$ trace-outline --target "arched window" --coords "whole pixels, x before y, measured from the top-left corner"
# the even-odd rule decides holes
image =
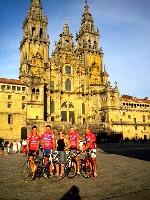
[[[68,80],[66,80],[65,85],[65,90],[67,91],[71,91],[71,82],[68,78]]]
[[[91,40],[89,38],[88,43],[90,49],[91,47]]]
[[[52,99],[50,102],[50,113],[54,113],[54,101]]]
[[[82,114],[85,114],[85,105],[86,104],[82,103]]]
[[[65,68],[65,74],[70,75],[71,75],[71,66],[66,65]]]
[[[94,41],[94,49],[98,48],[97,47],[97,43],[98,42]]]
[[[32,27],[32,36],[35,35],[35,27]]]
[[[40,30],[40,38],[42,38],[43,31],[41,27]]]

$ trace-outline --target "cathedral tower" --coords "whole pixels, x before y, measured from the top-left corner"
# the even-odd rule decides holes
[[[47,34],[47,27],[48,21],[46,16],[42,12],[42,7],[41,0],[31,0],[30,7],[24,22],[23,25],[23,38],[20,44],[20,77],[19,77],[22,82],[28,86],[29,93],[28,97],[27,118],[38,121],[46,120],[47,106],[46,85],[45,81],[47,77],[46,76],[46,72],[48,68],[49,56],[49,43],[50,45],[49,37]]]
[[[103,53],[102,48],[99,48],[99,39],[100,37],[98,28],[97,30],[95,29],[93,20],[92,16],[89,11],[89,8],[86,0],[86,4],[84,8],[84,12],[82,16],[81,26],[80,27],[79,34],[76,34],[77,48],[77,52],[81,57],[83,61],[84,66],[86,71],[89,75],[88,80],[89,78],[89,84],[90,86],[95,85],[101,85],[102,83],[102,65]]]

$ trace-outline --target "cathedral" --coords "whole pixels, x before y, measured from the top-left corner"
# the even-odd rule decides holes
[[[83,133],[86,125],[89,124],[95,133],[100,134],[121,134],[124,138],[141,138],[150,139],[150,101],[148,98],[140,99],[126,95],[120,96],[116,81],[113,87],[109,81],[109,76],[103,63],[103,50],[100,44],[100,37],[99,30],[95,28],[93,19],[86,1],[85,4],[79,30],[75,37],[76,43],[73,42],[73,36],[70,32],[67,18],[65,21],[62,31],[59,36],[59,40],[55,42],[55,48],[49,58],[49,49],[51,41],[47,32],[48,19],[43,13],[41,0],[31,0],[29,9],[23,24],[23,36],[20,45],[20,59],[19,80],[0,78],[0,112],[1,121],[0,128],[0,138],[7,139],[17,139],[26,137],[26,134],[30,132],[33,125],[37,125],[40,133],[44,131],[46,125],[51,124],[54,131],[62,127],[66,132],[69,128],[73,124],[79,132]]]

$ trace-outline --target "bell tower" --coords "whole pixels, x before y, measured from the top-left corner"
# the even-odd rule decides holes
[[[94,22],[92,16],[89,11],[89,7],[88,6],[87,1],[85,1],[85,5],[80,28],[79,33],[76,34],[77,48],[77,52],[84,62],[85,71],[91,76],[88,77],[90,86],[99,85],[103,84],[102,83],[102,79],[101,77],[102,71],[102,66],[103,52],[102,48],[99,48],[99,40],[100,36],[99,34],[99,30],[94,28]]]
[[[27,119],[32,120],[32,121],[36,120],[36,122],[46,120],[47,106],[46,101],[47,103],[46,88],[46,81],[47,77],[46,76],[48,68],[49,58],[49,47],[50,43],[48,34],[47,33],[47,28],[48,20],[46,16],[42,12],[42,7],[41,0],[31,0],[30,7],[28,11],[27,15],[23,23],[23,38],[20,43],[20,74],[19,78],[24,84],[28,86],[28,96],[27,115]]]
[[[23,82],[28,84],[32,82],[31,79],[38,78],[41,80],[44,79],[44,75],[48,65],[49,55],[49,43],[50,45],[49,37],[47,34],[47,27],[48,21],[46,16],[42,14],[42,9],[41,0],[31,0],[30,8],[23,24],[23,38],[20,43],[20,80]]]

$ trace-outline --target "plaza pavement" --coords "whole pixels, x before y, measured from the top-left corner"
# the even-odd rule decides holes
[[[117,144],[100,144],[97,150],[97,165],[98,177],[94,178],[84,179],[81,175],[76,177],[73,179],[68,179],[66,176],[63,180],[54,183],[50,182],[43,178],[37,179],[33,181],[29,182],[24,182],[21,178],[21,167],[26,158],[21,154],[0,155],[0,200],[59,200],[127,200],[150,200],[150,144],[124,144],[122,147]]]

